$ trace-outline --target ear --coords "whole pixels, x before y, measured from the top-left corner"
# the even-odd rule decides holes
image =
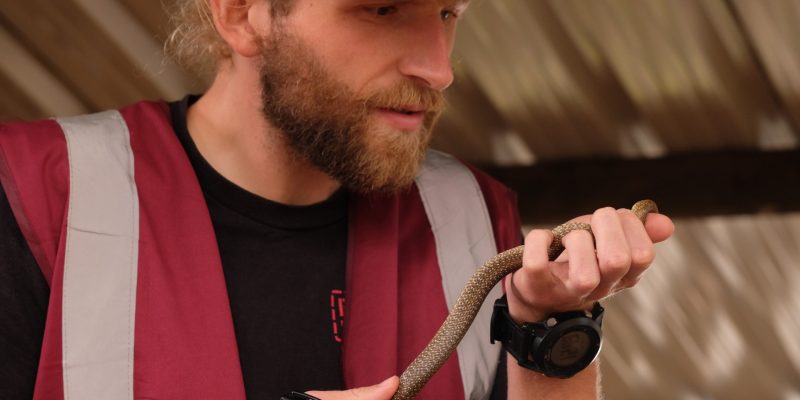
[[[266,32],[265,27],[269,27],[271,23],[271,17],[265,0],[210,0],[212,15],[215,26],[220,35],[230,47],[233,52],[245,57],[253,57],[259,54],[259,45],[262,35]]]

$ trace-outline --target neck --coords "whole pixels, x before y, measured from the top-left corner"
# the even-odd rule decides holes
[[[308,205],[326,200],[340,187],[340,183],[305,160],[297,157],[282,138],[282,133],[267,122],[261,110],[260,81],[257,72],[244,69],[236,70],[236,65],[229,64],[221,69],[209,90],[188,110],[187,121],[189,132],[199,151],[212,167],[227,179],[250,192],[267,199],[289,205]]]

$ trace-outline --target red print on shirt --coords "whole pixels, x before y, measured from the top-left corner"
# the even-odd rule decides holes
[[[342,340],[342,335],[344,312],[345,294],[343,290],[332,290],[330,297],[331,316],[333,331],[333,335],[336,342],[341,344]]]

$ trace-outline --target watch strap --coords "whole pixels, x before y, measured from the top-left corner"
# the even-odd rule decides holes
[[[493,344],[496,340],[502,343],[504,349],[519,361],[528,358],[534,338],[533,331],[536,327],[532,324],[528,323],[521,325],[516,324],[511,318],[506,295],[504,295],[495,301],[494,311],[492,315],[490,337]]]
[[[500,341],[507,352],[517,360],[518,364],[526,368],[552,377],[567,378],[582,370],[593,361],[599,351],[602,338],[601,330],[604,308],[596,302],[591,311],[571,311],[553,314],[542,322],[526,322],[518,325],[511,317],[505,294],[495,302],[490,335],[492,342]],[[583,332],[577,336],[585,335],[582,347],[576,352],[565,342],[559,343],[560,339],[566,338],[565,334],[572,332]],[[560,365],[552,361],[563,361]]]

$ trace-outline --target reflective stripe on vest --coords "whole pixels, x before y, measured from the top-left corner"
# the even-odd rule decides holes
[[[65,400],[103,399],[108,400],[133,399],[134,335],[139,239],[138,197],[134,180],[134,168],[128,128],[118,111],[109,111],[97,114],[57,120],[65,134],[70,168],[69,183],[69,195],[62,303],[63,382]]]
[[[139,229],[138,200],[134,177],[133,157],[128,128],[117,110],[91,115],[57,120],[66,135],[70,168],[70,186],[63,288],[63,370],[65,399],[133,399],[133,358]],[[459,293],[476,268],[497,252],[491,221],[480,187],[469,169],[448,155],[430,150],[416,182],[435,238],[438,260],[447,307],[451,310]],[[492,300],[502,295],[498,285],[493,290],[458,348],[459,365],[466,400],[489,398],[501,349],[489,341]]]
[[[497,253],[491,221],[482,192],[472,173],[462,163],[443,153],[431,150],[427,153],[424,165],[416,181],[436,242],[437,256],[441,274],[443,287],[448,309],[452,310],[458,296],[470,277],[484,262]],[[485,399],[490,396],[500,353],[499,344],[492,344],[489,339],[491,314],[494,300],[503,295],[500,286],[496,284],[482,306],[478,315],[457,349],[459,365],[466,399],[472,400]]]

